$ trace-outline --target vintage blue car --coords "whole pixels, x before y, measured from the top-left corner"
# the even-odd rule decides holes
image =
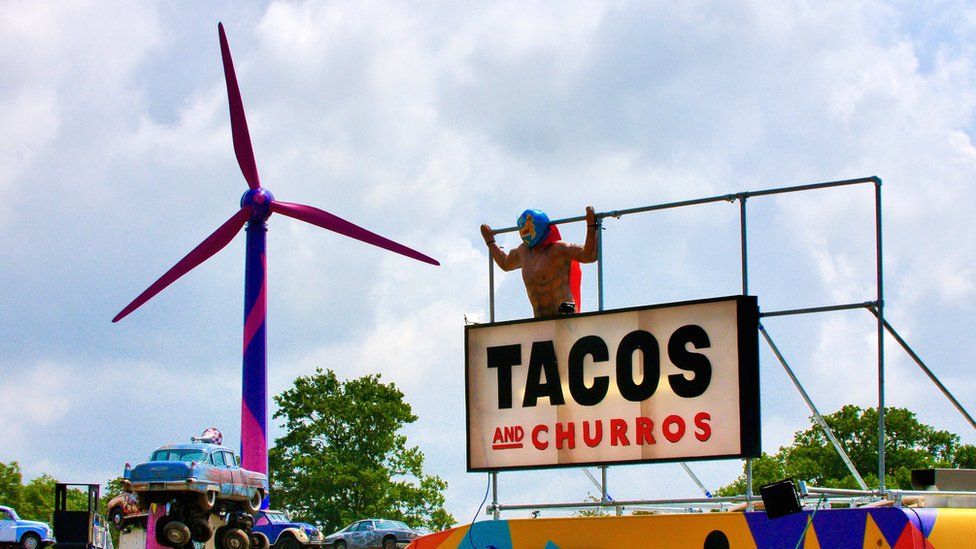
[[[148,462],[132,467],[127,463],[123,475],[123,488],[138,495],[140,504],[146,508],[153,503],[164,503],[175,500],[205,513],[217,507],[224,510],[242,510],[253,515],[259,511],[262,503],[269,490],[267,475],[241,468],[236,452],[221,445],[202,442],[162,446],[154,452]]]
[[[15,545],[23,549],[37,549],[55,543],[53,531],[49,525],[43,522],[23,520],[19,517],[14,509],[6,506],[0,506],[0,546]]]
[[[252,530],[252,536],[257,542],[252,549],[298,549],[302,547],[314,547],[321,546],[324,542],[324,535],[312,524],[292,521],[284,511],[263,510],[255,518]]]

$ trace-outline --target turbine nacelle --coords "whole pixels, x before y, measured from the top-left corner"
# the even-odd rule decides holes
[[[259,187],[254,189],[250,189],[243,194],[240,201],[241,208],[251,207],[251,215],[248,221],[263,221],[268,219],[272,213],[271,209],[271,205],[274,201],[274,197],[270,191],[262,187]]]

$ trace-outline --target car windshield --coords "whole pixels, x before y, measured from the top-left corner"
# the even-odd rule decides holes
[[[196,461],[204,461],[207,457],[206,452],[198,449],[165,449],[155,451],[149,461],[181,461],[185,462]]]
[[[384,530],[411,530],[405,523],[399,521],[387,520],[380,520],[376,522],[376,528]]]
[[[269,512],[265,514],[272,523],[283,523],[290,522],[287,516],[282,513],[275,513]]]

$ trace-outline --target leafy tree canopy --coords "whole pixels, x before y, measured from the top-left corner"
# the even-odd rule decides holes
[[[914,412],[904,408],[886,407],[885,419],[886,431],[885,459],[886,487],[894,489],[911,489],[911,469],[930,468],[976,468],[976,446],[962,444],[958,435],[920,423]],[[757,494],[760,486],[790,477],[808,482],[819,487],[860,488],[820,426],[811,418],[811,428],[797,432],[791,445],[782,448],[774,455],[763,453],[760,458],[753,460],[753,489]],[[847,405],[834,413],[823,417],[869,488],[878,488],[878,408],[863,409],[853,405]],[[737,480],[717,491],[720,496],[744,494],[746,482],[744,473]]]
[[[328,533],[359,519],[376,517],[402,520],[412,525],[424,525],[436,531],[452,526],[455,520],[443,507],[446,482],[439,477],[422,473],[424,457],[418,447],[407,447],[407,438],[399,433],[401,427],[417,420],[400,390],[393,384],[382,383],[378,374],[340,382],[333,371],[317,369],[314,375],[296,378],[294,386],[274,398],[278,408],[273,418],[284,420],[285,436],[278,438],[269,453],[272,476],[272,498],[274,506],[286,509],[298,518],[316,522]]]
[[[43,474],[24,484],[23,475],[18,462],[14,461],[7,464],[0,462],[0,503],[14,508],[22,519],[42,521],[52,525],[53,518],[55,486],[57,480],[49,474]],[[77,489],[72,489],[67,492],[67,505],[69,510],[82,510],[87,508],[87,494]]]

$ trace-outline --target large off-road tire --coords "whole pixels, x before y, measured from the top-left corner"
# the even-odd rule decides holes
[[[198,516],[191,519],[188,525],[190,529],[192,541],[204,543],[213,537],[213,528],[209,521],[206,517]]]
[[[108,517],[109,521],[116,530],[121,531],[125,526],[125,518],[123,510],[121,506],[116,506],[109,510]]]
[[[257,515],[261,508],[263,502],[264,496],[263,492],[260,490],[255,490],[254,494],[244,503],[244,511],[252,515]]]
[[[250,545],[250,537],[245,531],[239,528],[230,528],[223,534],[221,547],[216,549],[249,549]]]
[[[223,539],[224,535],[229,528],[228,526],[221,526],[216,529],[213,538],[213,545],[214,549],[221,549],[223,546]]]
[[[156,538],[159,544],[169,547],[180,548],[189,543],[192,539],[189,527],[184,523],[178,520],[172,519],[168,521],[162,521],[157,522]],[[160,523],[164,524],[160,528]]]
[[[291,535],[286,535],[281,537],[275,545],[275,549],[299,549],[300,545],[295,537]]]
[[[250,549],[268,549],[269,546],[267,538],[261,534],[251,533]]]
[[[394,537],[385,537],[382,544],[382,549],[397,549],[398,546]]]
[[[39,549],[41,544],[41,539],[37,534],[33,533],[26,533],[21,539],[20,545],[21,549]]]
[[[157,544],[161,544],[165,545],[165,540],[162,535],[162,530],[171,522],[177,520],[175,516],[162,516],[156,521],[155,526],[155,533]],[[147,520],[147,527],[148,525],[148,518]],[[148,537],[148,531],[147,534]]]
[[[210,490],[205,493],[199,494],[197,501],[199,509],[204,512],[208,512],[214,508],[217,502],[217,491]]]

